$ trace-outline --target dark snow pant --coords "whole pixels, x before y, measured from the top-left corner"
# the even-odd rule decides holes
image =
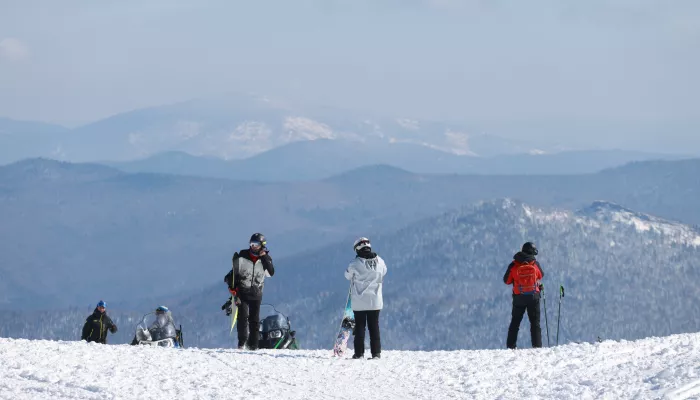
[[[371,352],[372,356],[380,355],[381,351],[381,347],[379,325],[379,316],[380,310],[371,310],[369,311],[354,311],[355,320],[354,339],[354,353],[358,356],[363,356],[365,349],[365,330],[367,327],[369,331]]]
[[[534,294],[525,294],[513,295],[512,314],[511,322],[508,330],[507,343],[507,347],[515,350],[519,328],[525,312],[527,312],[530,323],[531,340],[533,349],[542,347],[540,320],[540,296],[538,292]]]
[[[259,338],[259,326],[260,328],[259,316],[261,303],[261,299],[254,300],[246,299],[241,299],[241,303],[239,306],[237,320],[238,344],[238,348],[242,348],[247,344],[248,349],[255,350],[258,348]]]

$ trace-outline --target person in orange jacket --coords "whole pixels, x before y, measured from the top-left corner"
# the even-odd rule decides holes
[[[540,300],[541,280],[544,275],[540,264],[534,257],[539,253],[534,243],[526,242],[522,247],[521,251],[515,254],[503,278],[504,283],[512,286],[512,316],[508,331],[506,344],[509,349],[515,349],[520,324],[526,311],[530,324],[531,340],[533,349],[542,347],[540,319]]]

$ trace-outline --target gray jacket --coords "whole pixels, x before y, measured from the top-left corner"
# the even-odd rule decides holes
[[[231,288],[237,289],[238,296],[242,299],[258,300],[262,299],[265,277],[274,276],[274,267],[273,262],[269,254],[261,257],[256,257],[250,254],[250,250],[246,249],[234,254],[232,261],[232,271],[226,276],[225,280]]]

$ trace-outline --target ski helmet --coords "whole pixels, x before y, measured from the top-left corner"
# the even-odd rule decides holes
[[[165,306],[160,306],[156,308],[156,313],[158,314],[165,313],[166,313],[170,310]]]
[[[250,240],[250,244],[253,245],[258,245],[261,247],[265,247],[266,245],[266,239],[264,235],[260,233],[256,233],[251,236]]]
[[[526,254],[534,256],[538,254],[538,250],[533,242],[527,242],[523,244],[522,249],[521,251]]]
[[[357,239],[356,239],[353,245],[353,248],[355,252],[357,252],[364,248],[368,248],[371,249],[371,244],[369,239],[365,237],[361,237]]]

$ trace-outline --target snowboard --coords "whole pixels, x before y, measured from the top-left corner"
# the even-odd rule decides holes
[[[237,320],[238,312],[237,297],[231,296],[230,295],[229,302],[231,308],[235,307],[235,312],[232,312],[231,321],[230,334],[233,334],[234,327]],[[230,285],[234,284],[235,277],[234,270],[234,266],[232,265],[232,269],[230,273],[231,275],[231,281],[226,283]],[[234,264],[236,259],[239,258],[238,252],[235,252],[233,256],[233,260],[232,264]],[[224,281],[228,277],[228,273]]]
[[[237,320],[238,312],[238,306],[235,305],[235,299],[232,298],[232,306],[235,307],[235,311],[236,312],[232,313],[231,327],[230,330],[230,334],[233,334],[234,327]]]
[[[355,325],[355,321],[351,303],[351,286],[349,290],[341,323],[340,328],[337,334],[333,348],[334,356],[342,357],[347,349],[347,345],[349,338],[353,331]]]

